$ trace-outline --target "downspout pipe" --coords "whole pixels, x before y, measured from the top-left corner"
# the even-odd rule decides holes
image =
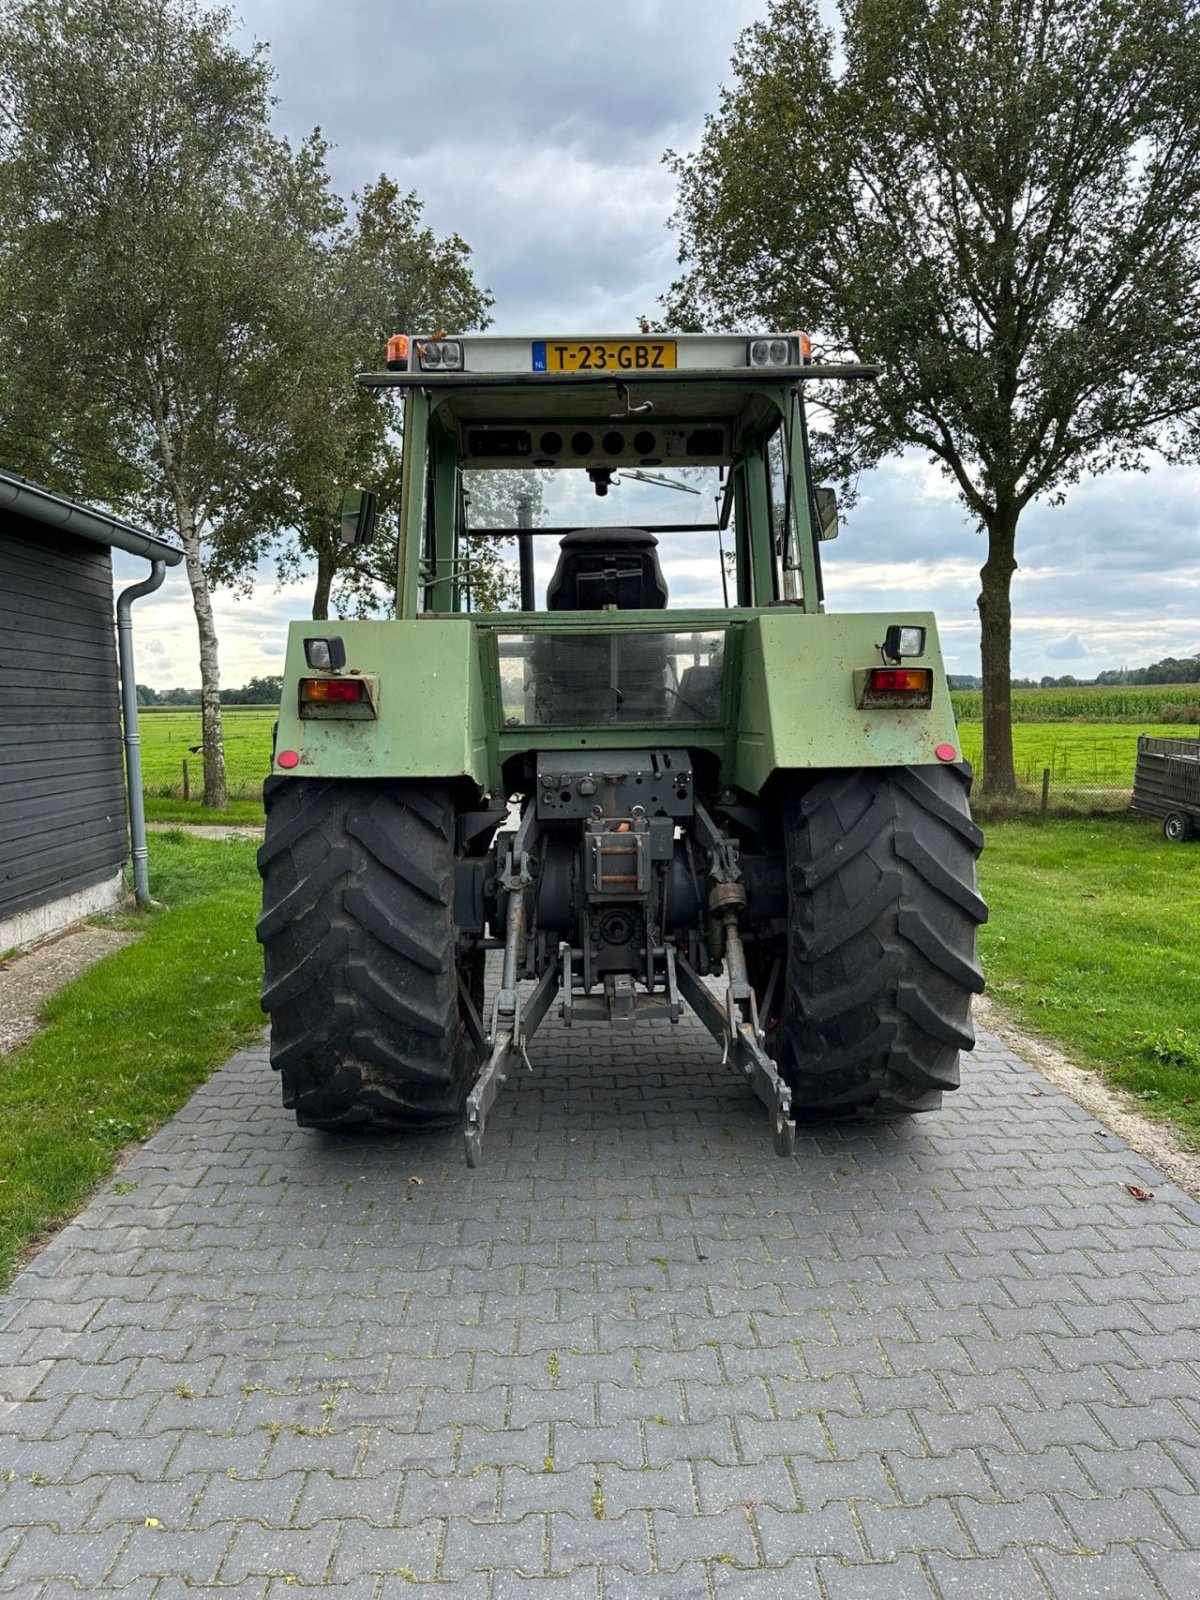
[[[166,560],[153,559],[148,578],[121,591],[117,604],[118,652],[127,776],[131,853],[135,900],[140,907],[150,909],[156,905],[149,894],[146,830],[141,776],[140,741],[133,647],[131,608],[134,601],[157,590],[164,583]]]

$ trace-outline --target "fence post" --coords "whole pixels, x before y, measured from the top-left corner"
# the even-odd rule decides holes
[[[188,757],[182,758],[182,787],[183,799],[187,802],[190,798],[189,767]]]
[[[1048,813],[1048,809],[1051,775],[1051,768],[1045,766],[1042,777],[1041,808],[1041,816],[1044,821]]]

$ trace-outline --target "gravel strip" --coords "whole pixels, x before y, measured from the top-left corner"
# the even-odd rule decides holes
[[[80,927],[38,944],[0,964],[0,1056],[23,1043],[37,1031],[41,1009],[51,995],[94,963],[135,939],[137,933],[97,927]]]

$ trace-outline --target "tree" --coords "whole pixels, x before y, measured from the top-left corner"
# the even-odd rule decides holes
[[[240,688],[222,689],[221,700],[223,705],[278,705],[282,693],[283,675],[252,676],[247,683]]]
[[[440,239],[422,221],[423,205],[415,193],[402,193],[393,180],[383,174],[356,197],[354,218],[330,243],[305,300],[310,321],[305,342],[312,355],[294,392],[287,475],[292,502],[290,517],[300,538],[280,554],[280,576],[289,577],[311,558],[317,571],[312,617],[327,618],[332,586],[339,575],[350,572],[358,558],[339,541],[338,514],[343,488],[360,485],[376,491],[382,517],[399,503],[400,411],[395,395],[361,390],[354,381],[356,371],[381,367],[387,338],[396,331],[463,330],[486,327],[491,296],[476,285],[469,264],[469,248],[456,233]]]
[[[245,575],[279,525],[280,499],[272,484],[275,459],[286,441],[288,387],[302,357],[297,302],[325,233],[339,222],[343,207],[329,194],[322,143],[316,134],[296,151],[269,133],[270,70],[260,48],[246,55],[229,42],[230,14],[202,9],[197,0],[7,0],[0,8],[0,204],[3,208],[5,314],[19,348],[8,363],[27,396],[15,409],[19,417],[40,411],[41,458],[63,488],[75,490],[103,471],[112,501],[175,533],[183,546],[199,636],[206,804],[223,807],[227,794],[219,705],[218,651],[209,584]]]
[[[519,576],[510,545],[518,525],[518,506],[522,500],[529,502],[530,526],[537,526],[543,515],[543,477],[537,470],[505,469],[467,471],[464,484],[469,527],[498,530],[494,536],[471,538],[463,556],[467,566],[462,576],[474,611],[492,611],[515,607],[519,598]],[[336,598],[338,615],[394,616],[396,578],[398,567],[398,532],[394,516],[388,516],[377,528],[374,544],[351,553],[354,559],[346,565]],[[391,496],[391,507],[399,503],[398,478]]]
[[[1011,587],[1020,515],[1033,500],[1059,501],[1082,474],[1144,468],[1153,450],[1172,461],[1195,456],[1200,376],[1194,345],[1200,301],[1200,15],[1187,0],[841,0],[841,39],[821,22],[815,0],[773,0],[766,20],[742,34],[733,61],[734,76],[693,155],[674,157],[683,276],[667,299],[670,317],[685,327],[710,319],[815,329],[830,356],[881,363],[880,382],[829,391],[834,440],[858,468],[905,448],[922,449],[955,483],[968,514],[988,537],[979,598],[984,714],[984,790],[1005,794],[1014,788],[1011,736]]]

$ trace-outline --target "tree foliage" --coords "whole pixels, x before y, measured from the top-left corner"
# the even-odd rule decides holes
[[[341,577],[356,591],[356,570],[363,557],[340,544],[337,515],[343,488],[359,486],[375,490],[384,519],[399,502],[400,409],[391,391],[367,392],[353,382],[356,371],[380,368],[388,336],[396,331],[464,330],[486,326],[491,296],[476,284],[469,263],[470,249],[456,233],[440,239],[422,220],[423,205],[415,193],[403,193],[392,179],[383,174],[354,199],[354,216],[333,235],[305,300],[307,357],[293,393],[289,446],[280,470],[288,520],[298,531],[298,544],[285,546],[280,556],[280,577],[290,577],[311,562],[316,569],[313,618],[328,617],[332,587]]]
[[[695,153],[671,159],[679,181],[677,223],[685,272],[667,300],[671,319],[685,327],[708,321],[814,328],[823,356],[881,363],[880,382],[827,392],[834,443],[859,468],[905,448],[921,449],[953,479],[968,513],[988,537],[979,598],[984,689],[984,787],[1011,790],[1011,589],[1019,516],[1032,500],[1057,501],[1082,474],[1144,467],[1152,451],[1174,460],[1195,454],[1200,375],[1194,344],[1200,306],[1200,15],[1191,0],[841,0],[841,30],[826,28],[814,0],[773,0],[767,18],[740,38],[732,77]]]
[[[0,9],[0,197],[5,245],[0,283],[11,341],[6,360],[15,426],[5,443],[29,436],[15,458],[69,492],[96,494],[177,535],[184,548],[200,643],[206,802],[220,807],[226,796],[210,581],[234,581],[253,565],[278,526],[278,497],[269,492],[275,459],[288,437],[287,374],[299,368],[304,330],[295,310],[326,231],[338,222],[342,207],[329,190],[319,135],[294,150],[268,129],[271,72],[260,49],[245,54],[230,41],[230,14],[184,0],[9,0]]]

